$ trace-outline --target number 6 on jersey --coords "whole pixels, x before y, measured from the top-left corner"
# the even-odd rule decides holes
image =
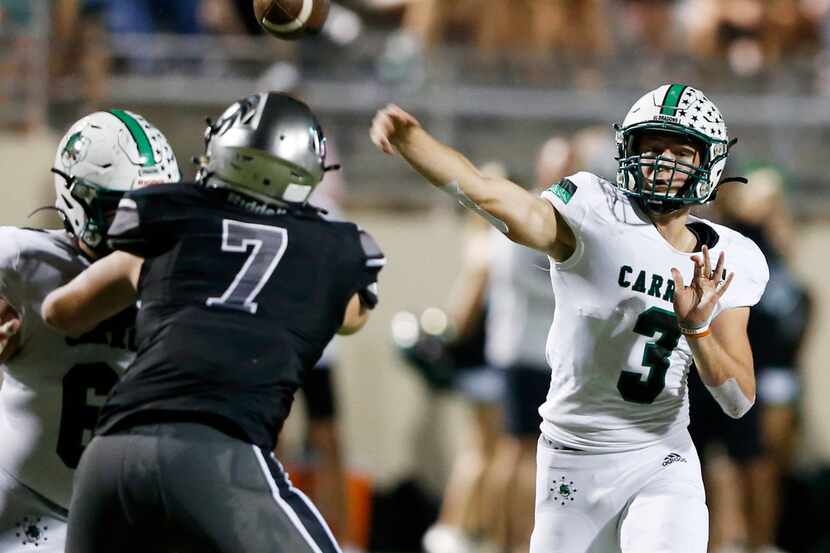
[[[218,306],[245,311],[255,315],[259,305],[254,301],[275,270],[286,250],[288,239],[286,229],[282,228],[243,222],[223,218],[223,234],[221,250],[225,252],[244,253],[250,248],[251,252],[244,265],[221,297],[209,297],[206,302],[207,306]]]

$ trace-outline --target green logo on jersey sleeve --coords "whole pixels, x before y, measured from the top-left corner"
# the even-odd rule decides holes
[[[566,178],[565,178],[549,188],[549,191],[560,199],[563,203],[568,204],[571,199],[577,190],[577,186],[573,182]]]

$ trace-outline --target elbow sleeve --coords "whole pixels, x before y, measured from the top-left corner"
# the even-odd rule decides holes
[[[754,404],[755,398],[748,398],[741,389],[735,378],[731,378],[720,385],[716,386],[712,386],[706,385],[706,387],[725,413],[732,418],[736,419],[740,418],[747,413]]]

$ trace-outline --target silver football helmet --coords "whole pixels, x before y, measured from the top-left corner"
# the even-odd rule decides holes
[[[328,170],[338,168],[325,165],[326,151],[326,140],[319,122],[306,104],[287,95],[275,92],[254,94],[229,106],[216,122],[209,121],[205,136],[206,152],[198,161],[200,167],[197,180],[207,186],[231,189],[269,204],[304,203]]]

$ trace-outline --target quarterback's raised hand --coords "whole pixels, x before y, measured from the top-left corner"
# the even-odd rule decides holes
[[[378,111],[373,120],[370,132],[370,136],[373,143],[382,151],[387,154],[393,154],[397,153],[397,142],[408,129],[422,127],[416,118],[395,104],[388,104],[386,107]]]
[[[557,259],[567,258],[571,253],[563,253],[566,248],[573,248],[573,235],[565,224],[558,225],[556,212],[548,201],[530,193],[508,179],[482,174],[474,164],[462,154],[431,136],[414,117],[396,105],[391,104],[379,110],[373,120],[370,132],[371,141],[383,152],[389,154],[398,154],[414,169],[438,189],[448,194],[465,207],[481,215],[513,241],[548,254]],[[556,232],[559,226],[565,227],[565,232]]]
[[[732,282],[735,273],[730,273],[724,280],[724,271],[725,253],[721,252],[714,270],[712,271],[708,247],[702,246],[702,256],[693,256],[694,270],[693,278],[688,286],[684,285],[682,276],[677,268],[671,269],[675,287],[673,301],[675,313],[681,328],[691,329],[700,328],[707,326],[719,301]]]

